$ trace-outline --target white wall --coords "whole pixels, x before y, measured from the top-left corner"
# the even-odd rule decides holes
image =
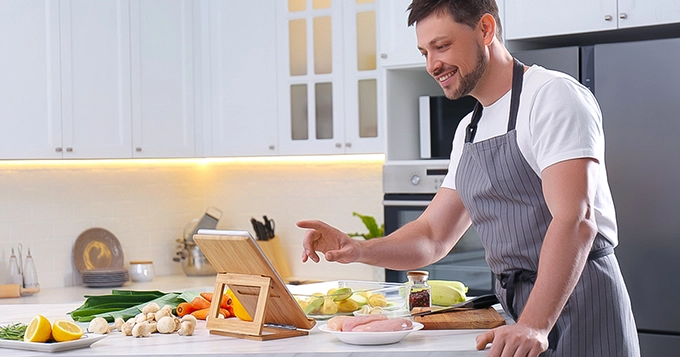
[[[347,232],[367,231],[360,220],[352,215],[353,211],[373,215],[382,223],[382,160],[356,161],[316,161],[305,162],[270,159],[259,161],[233,161],[169,160],[0,162],[0,284],[7,281],[11,249],[22,243],[25,256],[29,247],[35,261],[41,288],[80,285],[80,275],[73,264],[72,249],[79,234],[91,227],[102,227],[112,232],[121,243],[125,256],[125,267],[130,260],[153,260],[157,275],[183,274],[180,264],[171,261],[176,251],[176,239],[180,238],[187,222],[202,215],[207,205],[214,205],[224,212],[217,228],[251,230],[250,217],[262,220],[262,214],[273,218],[294,276],[303,279],[368,279],[381,278],[380,271],[361,264],[342,265],[335,263],[300,263],[302,231],[293,224],[300,219],[317,218],[322,219]]]

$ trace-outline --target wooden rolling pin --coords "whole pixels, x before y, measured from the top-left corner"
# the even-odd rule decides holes
[[[0,298],[17,298],[22,296],[29,295],[39,292],[40,288],[23,288],[18,284],[4,284],[0,286]]]

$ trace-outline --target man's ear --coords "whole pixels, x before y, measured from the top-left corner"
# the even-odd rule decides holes
[[[487,13],[481,17],[477,27],[482,31],[484,41],[484,45],[487,46],[494,42],[496,31],[496,22],[494,17],[491,14]]]

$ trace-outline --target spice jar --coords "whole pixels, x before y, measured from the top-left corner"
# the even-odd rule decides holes
[[[430,307],[431,303],[431,288],[427,281],[429,276],[429,271],[407,271],[409,293],[408,300],[409,310],[411,310],[415,307]]]

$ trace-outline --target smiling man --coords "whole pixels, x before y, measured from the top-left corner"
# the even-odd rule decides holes
[[[448,253],[472,223],[485,248],[487,262],[496,276],[496,293],[504,308],[517,322],[478,335],[476,347],[483,350],[490,343],[489,356],[589,356],[634,357],[640,354],[636,328],[627,291],[613,249],[618,244],[615,212],[606,174],[601,112],[593,94],[572,77],[534,65],[529,68],[513,58],[503,44],[497,5],[494,0],[414,0],[410,6],[409,25],[415,24],[419,50],[426,59],[426,68],[451,100],[469,95],[480,101],[473,113],[462,120],[454,138],[449,171],[438,193],[421,216],[385,238],[362,241],[351,240],[347,235],[321,221],[300,221],[297,226],[308,229],[303,240],[303,260],[320,261],[316,251],[324,252],[326,260],[346,263],[355,261],[401,270],[414,269],[436,262]]]

